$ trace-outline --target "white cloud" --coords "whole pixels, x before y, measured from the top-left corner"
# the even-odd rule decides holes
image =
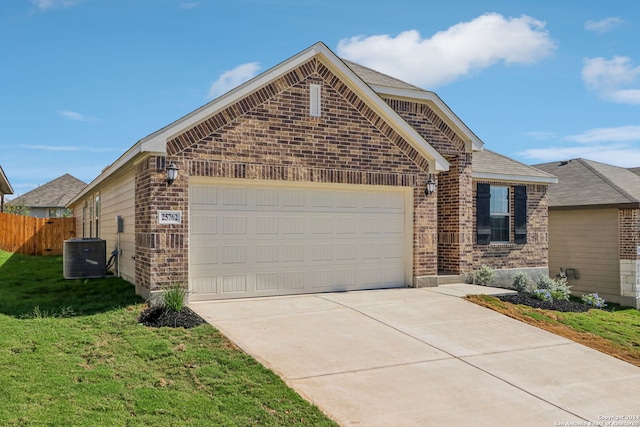
[[[562,141],[577,143],[577,145],[568,145],[562,142],[554,146],[529,149],[516,154],[534,163],[566,160],[576,158],[584,158],[623,167],[631,167],[640,166],[640,126],[622,126],[610,128],[596,128],[561,138]]]
[[[582,143],[614,142],[640,141],[640,126],[621,126],[623,127],[607,128],[597,128],[585,131],[578,134],[570,135],[565,137],[564,140]]]
[[[38,9],[43,10],[71,7],[83,2],[85,0],[30,0]]]
[[[590,20],[585,22],[585,29],[591,31],[599,33],[604,33],[610,31],[616,27],[624,23],[625,21],[619,17],[610,17],[598,21],[594,21]]]
[[[612,102],[636,105],[640,105],[640,67],[633,67],[630,57],[616,56],[611,61],[601,57],[595,58],[585,58],[582,73],[582,77],[585,84],[589,89],[593,91],[603,100]]]
[[[261,68],[260,64],[257,62],[248,63],[242,64],[230,70],[223,72],[220,76],[210,87],[208,93],[208,97],[211,99],[215,98],[223,94],[256,76]]]
[[[199,3],[197,2],[188,2],[184,3],[181,3],[179,6],[180,9],[193,9],[199,6]]]
[[[77,121],[90,122],[94,122],[98,121],[97,117],[84,115],[80,113],[68,110],[59,110],[58,113],[60,116],[70,120]]]
[[[545,29],[545,23],[525,15],[519,18],[505,18],[499,14],[494,13],[480,16],[471,21],[460,23],[435,34],[430,38],[422,38],[419,32],[415,30],[404,31],[395,37],[387,35],[361,36],[340,40],[337,50],[339,55],[345,58],[420,86],[430,88],[446,84],[466,75],[489,67],[500,61],[509,64],[529,64],[534,63],[549,55],[555,50],[556,46]]]

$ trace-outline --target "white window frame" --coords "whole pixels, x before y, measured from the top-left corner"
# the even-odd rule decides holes
[[[511,191],[510,186],[495,185],[491,185],[490,188],[491,197],[490,202],[490,215],[491,219],[501,217],[506,217],[507,233],[507,240],[494,240],[494,235],[493,220],[492,225],[491,243],[509,243],[511,240]],[[496,192],[493,191],[498,189],[502,190],[506,190],[506,200],[501,197],[502,202],[506,202],[506,206],[500,206],[507,209],[505,213],[504,209],[495,210],[495,202],[497,202]]]

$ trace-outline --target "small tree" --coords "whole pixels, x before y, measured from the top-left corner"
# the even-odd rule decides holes
[[[19,215],[30,216],[31,212],[29,207],[24,204],[24,200],[20,200],[18,204],[12,203],[10,200],[5,206],[5,212],[11,214]]]

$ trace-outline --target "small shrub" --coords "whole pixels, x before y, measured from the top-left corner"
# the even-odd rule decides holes
[[[473,271],[472,276],[472,283],[477,285],[488,286],[492,284],[495,279],[495,272],[491,267],[486,265],[482,265],[480,269]]]
[[[165,309],[170,310],[176,312],[181,312],[184,306],[184,302],[187,292],[185,288],[183,288],[181,284],[177,283],[169,286],[164,291],[162,295],[162,302]]]
[[[552,296],[555,300],[569,300],[571,293],[571,289],[570,291],[571,286],[569,286],[566,277],[560,277],[553,280],[554,284],[551,290]]]
[[[536,289],[532,292],[536,298],[546,300],[542,298],[543,292],[536,293],[536,291],[548,291],[544,293],[545,299],[548,294],[551,300],[569,300],[571,293],[570,288],[572,287],[568,285],[566,277],[561,277],[554,279],[545,276],[541,276],[536,283]]]
[[[528,275],[524,272],[520,272],[514,276],[514,281],[513,279],[512,287],[518,292],[526,292],[529,288],[532,282]]]
[[[607,306],[607,305],[604,299],[600,297],[597,293],[592,293],[590,294],[582,295],[581,299],[583,303],[584,303],[592,307],[599,308],[601,309]]]
[[[532,291],[532,295],[536,298],[543,301],[552,301],[553,299],[552,295],[550,290],[546,289],[535,289]]]
[[[536,283],[536,289],[543,289],[541,290],[547,289],[551,289],[554,285],[554,280],[549,277],[545,276],[540,276],[537,282]]]

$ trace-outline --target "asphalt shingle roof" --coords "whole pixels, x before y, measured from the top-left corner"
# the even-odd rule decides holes
[[[545,182],[553,179],[554,175],[546,172],[535,167],[530,166],[510,158],[487,149],[479,151],[473,152],[472,167],[472,173],[475,174],[501,175],[526,178],[533,181],[539,179]]]
[[[557,176],[559,181],[556,185],[550,187],[548,194],[549,207],[556,207],[613,205],[636,204],[640,203],[640,176],[627,169],[580,158],[579,158],[561,162],[556,162],[534,165],[537,168]]]
[[[380,86],[392,88],[426,92],[422,89],[403,81],[380,72],[347,60],[343,59],[341,60],[357,75],[366,83],[370,85]]]
[[[66,207],[67,203],[86,186],[86,183],[68,174],[62,176],[32,190],[10,201],[9,204],[16,205],[23,205],[31,207]]]

